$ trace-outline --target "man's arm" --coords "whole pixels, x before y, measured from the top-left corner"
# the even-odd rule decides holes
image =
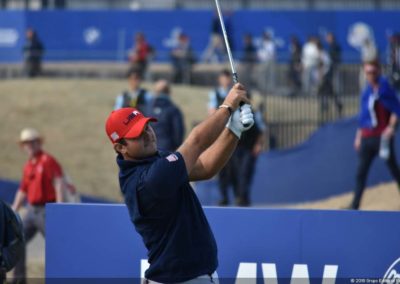
[[[359,151],[361,143],[361,130],[359,127],[356,132],[355,140],[354,143],[354,147],[356,151]]]
[[[204,121],[193,129],[186,141],[181,145],[177,151],[182,155],[185,161],[186,168],[188,173],[190,174],[199,157],[206,149],[212,145],[224,129],[227,122],[230,116],[228,109],[223,108],[217,110],[214,114],[210,116]],[[246,95],[246,92],[241,84],[236,84],[231,90],[223,103],[231,107],[232,111],[236,111],[236,110],[241,102],[248,103],[249,101]]]
[[[56,196],[56,202],[59,203],[60,203],[64,202],[64,196],[63,192],[64,188],[64,182],[63,177],[58,177],[54,179],[54,185]]]
[[[208,179],[212,177],[220,171],[228,161],[236,147],[242,132],[251,128],[254,122],[254,118],[251,109],[250,105],[244,105],[241,110],[237,110],[231,117],[230,120],[225,129],[214,144],[202,153],[189,175],[189,180],[194,181]]]
[[[12,204],[12,209],[16,212],[18,211],[23,204],[26,198],[26,193],[20,189],[19,188],[14,199],[13,206]]]
[[[398,119],[397,115],[395,113],[391,113],[390,117],[389,122],[382,135],[386,138],[389,139],[393,136],[395,131]]]
[[[237,145],[238,139],[236,135],[227,128],[225,129],[212,146],[202,153],[189,175],[189,181],[195,181],[209,179],[211,178],[221,170],[229,160]]]

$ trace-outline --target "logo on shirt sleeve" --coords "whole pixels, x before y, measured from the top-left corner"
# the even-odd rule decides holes
[[[177,155],[173,154],[171,154],[165,158],[170,162],[174,162],[178,160],[179,159]]]

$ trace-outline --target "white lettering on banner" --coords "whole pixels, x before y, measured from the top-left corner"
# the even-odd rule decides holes
[[[236,278],[236,280],[235,284],[254,284],[256,283],[257,271],[257,264],[255,263],[240,263],[239,266]]]
[[[19,34],[17,30],[12,28],[0,28],[0,47],[15,47],[19,38]]]
[[[291,284],[308,284],[310,283],[309,279],[308,266],[303,264],[294,264],[291,277]],[[278,284],[278,278],[277,273],[276,264],[270,263],[262,263],[262,271],[264,279],[264,284]],[[325,265],[324,268],[322,284],[334,284],[337,276],[338,266],[336,265]],[[253,274],[246,273],[245,276],[252,279],[257,277],[257,269],[256,263],[246,263],[247,272],[251,270]],[[241,271],[242,262],[239,266],[239,271]],[[239,278],[239,272],[238,275]]]
[[[277,277],[276,264],[263,263],[262,266],[262,270],[264,277],[264,284],[278,284]]]
[[[322,284],[335,284],[336,276],[337,278],[338,266],[336,265],[325,265],[324,270],[323,279]]]
[[[395,284],[400,282],[400,258],[398,258],[390,267],[385,274],[382,282],[386,284]]]
[[[235,284],[255,284],[257,280],[257,263],[240,263],[237,272]],[[308,266],[304,264],[294,264],[292,272],[291,280],[290,284],[308,284],[310,283],[308,270]],[[272,263],[262,263],[262,271],[264,279],[264,284],[278,284],[278,280],[277,269],[276,264]],[[338,269],[338,265],[325,265],[322,280],[322,284],[334,284],[336,280]],[[144,279],[145,270],[147,270],[149,266],[147,260],[141,260],[141,278]]]

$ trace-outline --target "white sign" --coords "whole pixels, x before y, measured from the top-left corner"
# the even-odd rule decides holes
[[[101,32],[98,28],[94,27],[90,27],[83,31],[83,36],[85,43],[89,45],[93,45],[100,41],[101,36]]]
[[[12,28],[0,28],[0,47],[15,47],[19,38],[19,34],[17,30]]]

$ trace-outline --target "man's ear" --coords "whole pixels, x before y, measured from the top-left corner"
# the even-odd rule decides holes
[[[115,143],[113,147],[114,147],[114,149],[117,153],[124,154],[126,153],[126,147],[123,145],[119,143]]]

